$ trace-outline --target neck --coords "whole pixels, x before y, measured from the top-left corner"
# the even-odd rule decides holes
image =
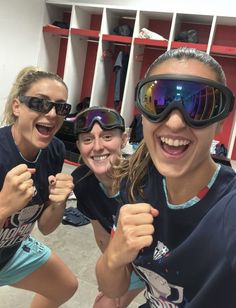
[[[21,137],[17,129],[16,124],[13,124],[11,130],[13,139],[19,152],[21,156],[25,161],[32,162],[36,160],[40,152],[37,148],[37,150],[30,151],[31,146],[27,144],[28,143],[24,140],[23,142],[21,139]]]
[[[114,195],[114,192],[112,188],[112,179],[107,175],[99,176],[95,175],[99,181],[103,186],[106,191],[106,193],[109,197],[110,196]]]
[[[166,178],[167,191],[168,197],[169,202],[173,204],[180,204],[184,203],[192,198],[197,195],[200,190],[207,186],[213,175],[218,165],[211,161],[212,162],[203,168],[199,168],[191,171],[191,177],[184,177],[176,179],[177,178]]]

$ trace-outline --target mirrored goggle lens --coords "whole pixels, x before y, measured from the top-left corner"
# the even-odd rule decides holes
[[[25,96],[20,96],[19,98],[21,102],[23,102],[29,108],[37,112],[43,113],[47,114],[46,113],[50,112],[51,109],[55,107],[56,113],[57,115],[62,116],[66,116],[70,113],[71,107],[71,105],[66,103],[56,102],[52,102],[42,98]]]
[[[76,123],[76,132],[86,132],[92,129],[93,124],[97,121],[101,125],[103,129],[107,129],[118,128],[124,129],[124,123],[122,118],[117,114],[111,110],[90,110],[83,112],[77,116]]]
[[[168,79],[160,80],[156,79],[145,83],[145,80],[137,90],[137,97],[136,99],[138,107],[146,114],[151,116],[153,120],[158,120],[167,109],[171,111],[171,107],[176,108],[178,102],[189,118],[194,121],[201,121],[213,119],[221,115],[226,111],[229,111],[233,95],[229,89],[213,81],[212,84],[207,84],[199,81],[179,80],[166,80]],[[215,85],[219,85],[219,87]]]

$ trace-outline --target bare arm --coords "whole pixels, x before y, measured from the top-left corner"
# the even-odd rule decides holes
[[[74,185],[73,184],[73,180],[71,175],[62,173],[60,173],[55,176],[49,176],[49,199],[47,203],[47,207],[42,214],[38,221],[38,226],[40,231],[45,235],[46,235],[54,231],[61,222],[64,212],[66,206],[66,202],[70,193],[73,189]]]
[[[104,253],[105,250],[109,243],[110,239],[110,235],[102,226],[97,220],[90,220],[93,228],[94,234],[94,235],[96,242],[102,253]]]

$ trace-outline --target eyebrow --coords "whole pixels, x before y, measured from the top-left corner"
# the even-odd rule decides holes
[[[42,94],[38,93],[37,95],[36,93],[37,97],[47,100],[52,101],[50,98],[49,96]],[[56,102],[54,103],[59,102],[66,102],[66,100],[64,99],[59,99],[55,101],[52,102]]]

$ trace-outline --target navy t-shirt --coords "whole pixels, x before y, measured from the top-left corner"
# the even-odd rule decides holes
[[[48,147],[42,150],[36,162],[31,162],[25,161],[23,157],[21,156],[12,136],[10,126],[6,126],[0,129],[0,189],[2,189],[5,177],[8,171],[20,164],[25,164],[30,168],[35,168],[36,172],[32,176],[35,188],[35,194],[29,204],[22,209],[14,213],[6,220],[2,229],[0,229],[0,270],[15,253],[23,240],[27,238],[31,232],[36,221],[44,210],[44,204],[48,199],[49,194],[48,185],[48,175],[55,175],[60,172],[61,172],[64,160],[65,152],[64,144],[58,139],[54,137]]]
[[[138,273],[146,282],[146,289],[145,296],[148,302],[141,307],[180,307],[203,308],[236,308],[236,294],[235,290],[236,282],[236,179],[234,169],[222,165],[215,182],[204,198],[191,207],[183,209],[170,209],[167,205],[161,177],[152,164],[149,168],[144,185],[144,199],[138,201],[145,201],[159,210],[159,215],[154,220],[154,240],[151,246],[143,249],[134,261],[133,265]],[[128,203],[125,191],[126,182],[123,182],[122,197],[124,204]]]
[[[119,198],[111,198],[107,197],[105,193],[101,187],[98,180],[94,174],[90,170],[86,165],[81,165],[72,172],[75,187],[74,188],[74,192],[77,199],[77,208],[87,217],[92,220],[97,220],[109,234],[111,232],[119,204]]]

